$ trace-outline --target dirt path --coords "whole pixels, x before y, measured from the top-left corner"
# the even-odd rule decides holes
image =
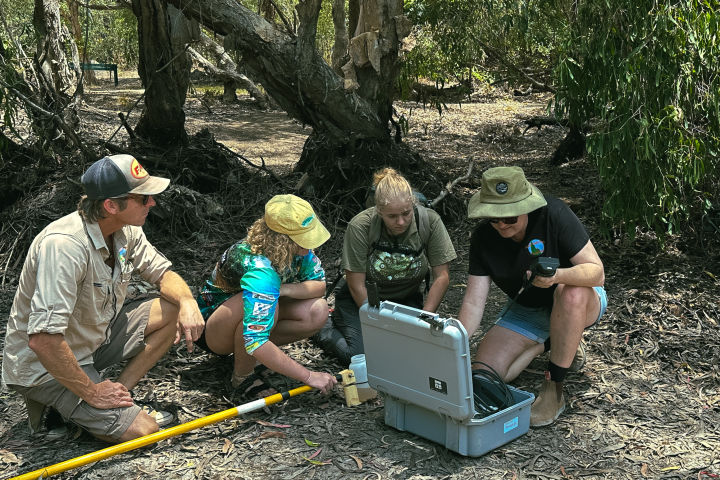
[[[440,162],[452,177],[463,175],[472,156],[479,172],[493,165],[516,164],[524,167],[531,181],[544,191],[565,199],[587,226],[605,264],[610,305],[604,321],[586,334],[590,357],[585,370],[568,378],[569,407],[553,426],[534,430],[515,441],[478,458],[463,457],[435,444],[385,426],[381,400],[348,409],[338,395],[326,397],[310,393],[273,407],[64,474],[60,478],[245,479],[465,479],[628,479],[647,478],[712,479],[720,475],[719,294],[720,263],[717,250],[696,256],[673,249],[661,254],[650,239],[641,236],[630,245],[599,236],[600,196],[594,171],[584,160],[553,168],[546,161],[565,132],[557,127],[524,133],[520,114],[542,114],[548,99],[541,97],[514,98],[501,93],[473,98],[473,104],[453,105],[442,115],[412,103],[398,105],[411,124],[407,141],[428,160]],[[224,106],[205,99],[190,98],[188,104],[188,130],[208,127],[218,139],[256,159],[260,155],[282,173],[298,156],[307,132],[282,113],[257,111],[245,99],[237,106]],[[227,384],[231,367],[224,359],[174,348],[135,390],[135,398],[152,400],[176,413],[182,422],[227,409],[237,402]],[[84,434],[53,440],[28,435],[23,407],[18,396],[3,390],[0,396],[0,474],[3,478],[105,447]],[[84,119],[96,128],[113,131],[115,111],[134,102],[138,86],[125,78],[116,92],[106,87],[93,89]],[[202,277],[188,265],[211,265],[226,245],[198,243],[192,231],[185,238],[150,240],[162,245],[167,255],[181,265],[181,273],[192,280]],[[440,312],[455,317],[464,292],[470,222],[449,226],[460,258],[451,266],[451,286]],[[286,349],[297,360],[319,370],[338,371],[340,367],[306,341]],[[538,359],[513,385],[534,393],[541,382],[544,363]],[[0,289],[0,335],[3,330],[14,292],[14,284]],[[455,193],[466,201],[479,185],[477,173],[472,181],[459,184]],[[493,289],[484,327],[505,300]],[[321,252],[324,264],[332,264],[334,249]]]

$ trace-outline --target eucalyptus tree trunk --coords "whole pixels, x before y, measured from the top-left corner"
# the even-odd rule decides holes
[[[137,135],[153,144],[161,146],[182,145],[187,144],[187,134],[184,127],[185,113],[183,109],[189,84],[189,74],[192,60],[186,49],[188,44],[199,36],[197,25],[189,21],[176,9],[162,0],[132,0],[133,11],[138,20],[139,61],[138,70],[140,78],[145,89],[145,102],[141,117],[135,129]]]
[[[348,45],[349,41],[346,27],[345,0],[333,0],[332,7],[332,14],[334,29],[334,41],[331,62],[332,68],[337,74],[342,75],[342,66],[348,61]]]
[[[396,93],[396,81],[400,71],[399,52],[401,40],[410,33],[410,21],[402,14],[403,0],[361,0],[356,29],[351,36],[349,50],[350,60],[342,67],[345,78],[345,88],[357,88],[360,95],[365,98],[372,98],[377,106],[378,113],[385,122],[390,120],[392,113],[392,103]]]
[[[313,128],[296,169],[310,173],[316,187],[326,190],[337,182],[357,177],[367,181],[370,169],[377,165],[392,164],[395,147],[391,139],[389,126],[396,78],[399,72],[398,53],[400,40],[409,32],[409,24],[402,14],[402,0],[362,0],[356,38],[352,39],[349,55],[350,61],[343,67],[344,77],[337,75],[316,50],[315,41],[321,0],[300,0],[296,8],[300,23],[296,37],[283,31],[233,0],[167,0],[191,18],[198,20],[211,30],[225,36],[225,48],[238,50],[249,77],[263,85],[269,94],[289,115]]]
[[[67,126],[74,130],[79,124],[77,108],[72,99],[76,83],[76,76],[70,67],[65,53],[66,49],[73,50],[74,45],[68,31],[61,23],[58,0],[34,0],[33,24],[36,35],[36,50],[33,60],[37,77],[37,101],[39,106],[61,118]],[[56,142],[60,140],[67,140],[61,132],[58,123],[47,116],[36,117],[35,127],[41,132],[41,137]]]
[[[357,28],[360,11],[360,6],[361,0],[348,0],[348,31],[350,36],[354,36]]]
[[[71,31],[74,42],[77,47],[77,56],[80,61],[73,60],[75,74],[83,79],[90,84],[94,83],[95,77],[94,71],[88,70],[83,73],[81,69],[81,63],[89,63],[85,49],[84,37],[81,24],[79,18],[79,4],[78,0],[67,0],[68,16]],[[82,83],[78,83],[77,88],[79,94],[83,95],[83,87]]]

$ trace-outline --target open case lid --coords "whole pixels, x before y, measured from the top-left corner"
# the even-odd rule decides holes
[[[369,384],[377,390],[422,407],[457,419],[465,420],[474,416],[473,395],[468,336],[466,331],[460,322],[454,319],[443,319],[437,314],[383,300],[378,308],[369,307],[367,303],[360,309],[360,316]]]

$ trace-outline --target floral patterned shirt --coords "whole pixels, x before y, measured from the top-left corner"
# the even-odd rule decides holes
[[[296,255],[290,268],[280,273],[275,270],[268,258],[260,254],[252,253],[250,245],[242,241],[233,245],[222,254],[211,275],[205,282],[197,299],[201,312],[206,320],[220,305],[234,295],[243,293],[244,327],[243,334],[247,353],[251,354],[268,340],[275,320],[275,313],[278,303],[281,283],[298,283],[311,280],[325,281],[325,273],[317,256],[311,251],[305,256]]]

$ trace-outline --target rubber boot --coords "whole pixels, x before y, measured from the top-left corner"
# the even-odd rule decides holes
[[[328,318],[326,322],[321,329],[309,338],[311,342],[323,350],[327,351],[331,350],[333,344],[335,339],[334,338],[335,329],[334,328],[332,318],[332,312],[330,312]]]
[[[563,391],[563,382],[554,382],[546,378],[536,399],[531,407],[530,426],[537,427],[549,425],[553,423],[565,409],[565,399]]]

